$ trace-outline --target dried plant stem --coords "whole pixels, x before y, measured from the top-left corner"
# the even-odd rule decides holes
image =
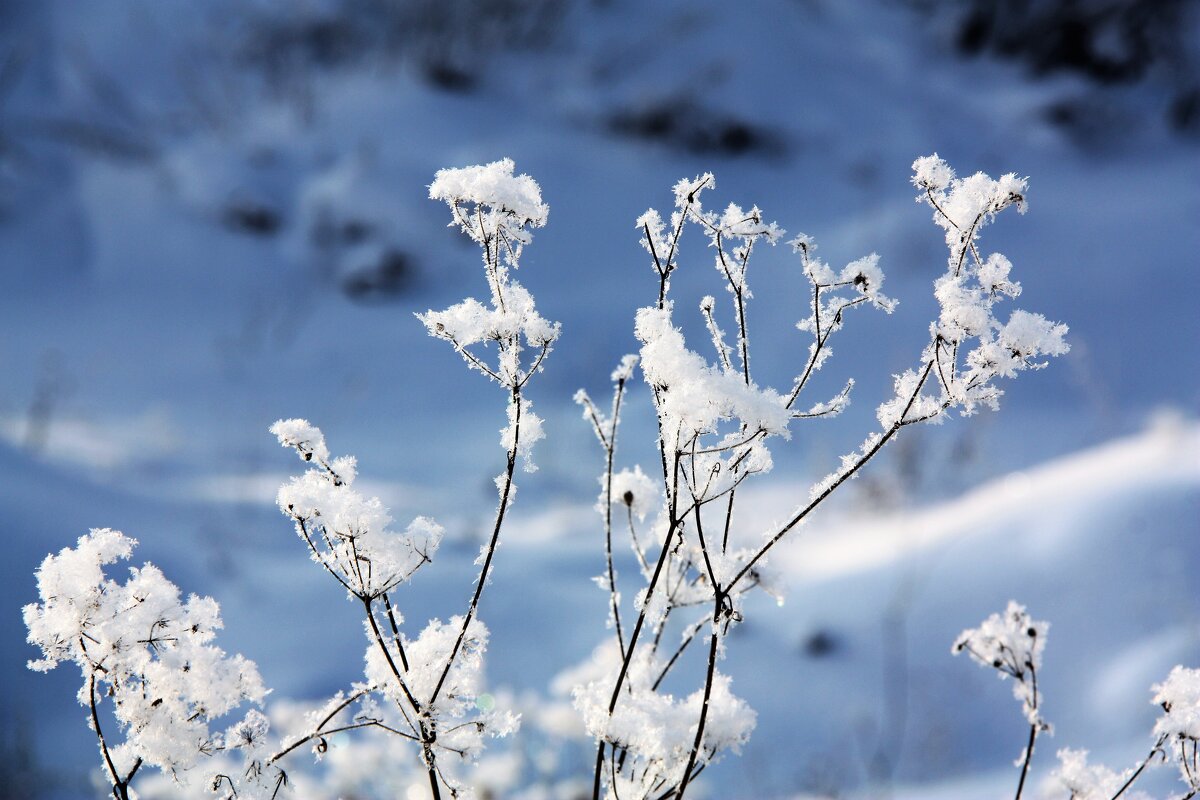
[[[100,723],[97,708],[95,692],[96,677],[94,670],[89,677],[89,685],[88,689],[90,712],[93,729],[97,737],[101,752],[112,782],[112,793],[119,800],[128,800],[128,786],[122,780],[111,757]]]
[[[618,381],[614,394],[613,406],[609,430],[606,437],[601,433],[606,453],[604,518],[605,526],[605,542],[610,602],[618,645],[622,659],[625,654],[624,638],[620,614],[619,602],[613,558],[613,531],[612,510],[613,498],[612,487],[617,434],[619,426],[619,415],[626,379],[622,377]],[[630,522],[632,526],[632,516]]]
[[[716,619],[720,616],[725,599],[724,594],[718,592],[716,596],[713,629],[711,633],[703,698],[695,739],[674,800],[683,800],[687,788],[693,776],[693,771],[701,748],[708,715],[719,645],[719,634]]]
[[[645,622],[650,600],[656,588],[663,567],[670,555],[670,547],[676,527],[673,522],[665,536],[658,560],[646,594],[646,600],[632,630],[629,645],[625,652],[620,670],[610,698],[608,709],[609,717],[614,713],[635,649]],[[598,800],[603,764],[605,743],[602,739],[598,748],[594,777],[593,800]]]
[[[1026,780],[1030,765],[1035,743],[1040,726],[1036,721],[1030,725],[1030,731],[1027,745],[1025,751],[1019,781],[1014,800],[1020,800]]]
[[[509,503],[513,481],[516,461],[520,438],[520,426],[522,398],[520,389],[513,389],[511,397],[515,410],[513,425],[513,442],[507,454],[507,459],[500,499],[491,535],[485,552],[483,566],[454,646],[428,702],[433,705],[439,696],[455,660],[461,648],[470,624],[474,617],[489,574],[496,550],[500,533]]]
[[[1110,800],[1118,800],[1134,783],[1139,778],[1156,754],[1162,753],[1162,748],[1166,741],[1167,736],[1163,735],[1157,741],[1155,745],[1151,750],[1146,759],[1142,761],[1128,779],[1112,797]]]
[[[802,509],[766,542],[741,569],[730,582],[728,588],[732,590],[775,545],[789,532],[800,523],[841,485],[852,477],[882,449],[899,431],[902,427],[922,420],[918,419],[905,420],[928,378],[934,364],[932,359],[925,364],[916,386],[899,418],[852,466],[841,473],[838,478]]]
[[[340,702],[307,734],[297,739],[290,744],[267,759],[265,763],[271,765],[307,742],[320,737],[333,731],[326,730],[324,726],[333,720],[341,712],[363,696],[375,690],[378,687],[367,687],[351,693]]]

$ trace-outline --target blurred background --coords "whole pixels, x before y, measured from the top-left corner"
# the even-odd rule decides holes
[[[1200,313],[1200,4],[1192,0],[754,0],[733,4],[716,0],[210,0],[6,0],[0,7],[0,489],[8,543],[0,575],[0,797],[94,798],[95,746],[69,670],[31,674],[19,607],[35,599],[35,566],[93,526],[114,526],[142,541],[134,560],[152,560],[186,590],[214,596],[224,607],[224,647],[256,660],[277,698],[319,699],[359,676],[364,645],[353,608],[309,560],[273,504],[275,489],[297,466],[265,430],[278,417],[306,417],[324,429],[333,452],[357,454],[366,490],[380,495],[402,523],[419,512],[441,520],[450,538],[439,558],[401,598],[411,627],[462,609],[503,459],[504,398],[411,316],[486,291],[476,252],[425,194],[436,169],[508,158],[538,181],[551,210],[518,275],[564,335],[530,394],[548,430],[522,487],[482,618],[491,626],[490,683],[525,711],[529,729],[485,788],[496,797],[575,798],[569,778],[588,774],[585,751],[536,739],[572,729],[538,722],[566,701],[549,685],[604,637],[605,597],[589,579],[604,567],[600,519],[593,510],[602,454],[570,398],[580,386],[602,398],[619,357],[634,350],[632,315],[658,288],[633,222],[648,206],[668,210],[675,180],[714,171],[709,205],[756,204],[791,233],[809,233],[834,267],[877,251],[898,311],[852,317],[813,393],[831,395],[854,376],[854,406],[838,420],[810,422],[774,448],[777,469],[747,496],[747,537],[786,514],[867,432],[895,373],[915,364],[936,307],[929,288],[946,263],[942,236],[908,184],[912,159],[936,151],[960,171],[1030,175],[1030,214],[1004,216],[984,233],[984,247],[1008,254],[1025,291],[1017,305],[1068,323],[1072,353],[1010,386],[1001,411],[904,436],[777,558],[788,600],[761,598],[731,644],[725,669],[760,717],[746,752],[706,772],[708,797],[1007,797],[1027,730],[1007,686],[948,653],[956,635],[1015,597],[1053,624],[1042,678],[1055,737],[1039,746],[1034,774],[1048,776],[1057,747],[1085,747],[1120,769],[1146,756],[1155,713],[1148,688],[1177,663],[1200,666]],[[759,380],[789,386],[809,343],[794,327],[810,300],[796,259],[783,246],[755,255],[751,331]],[[693,347],[711,357],[694,302],[721,287],[704,242],[692,232],[675,285]],[[630,397],[617,465],[653,464],[653,414],[640,383]],[[381,766],[389,788],[342,787],[340,797],[405,796],[416,753]]]

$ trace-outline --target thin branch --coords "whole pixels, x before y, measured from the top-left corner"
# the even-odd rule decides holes
[[[678,659],[703,628],[709,621],[707,615],[690,626],[689,632],[684,636],[680,645],[664,667],[655,681],[652,685],[652,691],[657,691],[663,681]]]
[[[358,596],[358,593],[354,591],[344,579],[328,564],[323,555],[314,544],[305,524],[305,519],[297,515],[293,514],[293,518],[302,537],[305,541],[317,562],[321,564],[324,569],[338,581],[349,594]]]
[[[610,717],[614,712],[639,638],[651,605],[651,599],[656,588],[664,566],[669,557],[672,541],[678,526],[678,520],[672,513],[661,551],[648,587],[643,605],[635,623],[610,700],[607,712]],[[599,742],[594,777],[593,800],[599,800],[600,779],[602,770],[605,742],[602,738]],[[678,461],[676,457],[674,473],[678,473]]]
[[[837,479],[800,511],[764,544],[731,580],[727,588],[732,589],[754,566],[762,558],[790,531],[804,519],[839,487],[874,457],[899,431],[906,423],[905,418],[923,387],[933,367],[931,359],[926,365],[906,406],[899,418],[853,466],[841,473]]]
[[[1039,723],[1035,721],[1031,724],[1029,737],[1023,761],[1019,782],[1014,800],[1020,800],[1025,783],[1029,768],[1036,738],[1040,727]]]
[[[452,336],[447,335],[443,337],[450,342],[456,351],[467,361],[469,365],[474,367],[498,383],[504,386],[504,382],[498,374],[462,345]]]
[[[303,736],[267,759],[265,763],[270,765],[282,758],[303,744],[326,733],[323,728],[342,711],[361,697],[377,689],[373,686],[364,688],[350,694],[323,718],[310,733]]]
[[[395,662],[382,634],[374,615],[370,599],[362,599],[371,631],[378,646],[384,656],[389,668],[402,691],[414,710],[419,716],[422,712],[422,705],[413,695]],[[429,705],[433,704],[431,699]]]
[[[705,302],[700,305],[701,312],[704,317],[713,345],[722,366],[723,372],[732,372],[733,368],[729,356],[729,346],[724,342],[723,333],[715,321],[712,303]]]
[[[630,531],[632,548],[638,561],[643,573],[649,573],[649,566],[641,547],[636,532],[633,520],[633,516],[632,505],[626,505],[627,510],[628,526]]]
[[[1140,776],[1154,757],[1156,753],[1162,753],[1162,748],[1167,738],[1164,733],[1158,740],[1146,758],[1141,762],[1137,768],[1129,778],[1109,800],[1118,800],[1133,784]]]
[[[95,690],[96,677],[94,670],[89,676],[89,703],[92,725],[97,737],[105,764],[113,782],[113,793],[120,800],[128,800],[127,784],[121,778],[113,761],[101,728],[97,708]]]
[[[623,659],[625,654],[624,637],[621,623],[619,597],[616,585],[616,576],[613,560],[612,534],[613,530],[612,517],[612,505],[613,499],[612,490],[614,461],[620,408],[626,380],[620,378],[614,391],[613,410],[606,446],[605,489],[605,506],[604,513],[606,558],[611,608],[619,650]]]
[[[490,540],[487,546],[483,566],[466,614],[454,645],[429,700],[429,705],[433,705],[436,701],[461,648],[471,622],[475,614],[488,577],[509,502],[520,438],[521,396],[519,389],[513,389],[511,402],[515,405],[513,424],[513,443],[508,453],[502,492]]]
[[[683,772],[683,777],[675,796],[676,800],[683,800],[687,788],[693,776],[692,771],[696,763],[701,747],[709,710],[711,695],[715,674],[715,667],[719,644],[719,635],[716,624],[716,617],[721,614],[725,597],[719,590],[716,595],[717,599],[714,611],[714,623],[710,638],[710,644],[701,710],[694,742],[685,768]]]
[[[534,374],[537,373],[541,365],[549,352],[552,341],[546,341],[541,344],[541,349],[528,370],[520,379],[517,384],[517,389],[523,389]]]
[[[387,593],[383,592],[382,597],[395,644],[403,667],[406,673],[409,671],[409,666],[403,645],[394,611]]]

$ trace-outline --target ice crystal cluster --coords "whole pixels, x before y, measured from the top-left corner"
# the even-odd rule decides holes
[[[1192,794],[1200,793],[1200,700],[1200,670],[1176,666],[1163,683],[1152,687],[1155,694],[1153,702],[1162,708],[1163,713],[1156,723],[1154,730],[1164,757],[1175,762],[1180,770],[1182,779],[1188,786]]]
[[[533,296],[510,276],[509,268],[517,270],[523,248],[533,240],[530,228],[544,226],[549,211],[541,199],[539,186],[527,175],[513,176],[514,162],[506,159],[483,166],[439,170],[429,189],[429,198],[444,201],[451,207],[452,222],[481,247],[491,298],[490,306],[471,298],[446,309],[417,315],[432,335],[448,340],[470,365],[510,390],[517,391],[541,365],[560,332],[560,324],[547,322],[536,310]],[[494,364],[478,352],[479,346],[495,345],[498,351]],[[536,354],[529,366],[522,365],[522,352],[528,347]]]
[[[1065,748],[1058,751],[1057,755],[1059,766],[1053,775],[1053,781],[1060,787],[1068,792],[1070,800],[1110,800],[1118,794],[1134,774],[1134,770],[1130,769],[1117,773],[1105,766],[1089,764],[1087,751]],[[1148,796],[1138,791],[1127,791],[1119,796],[1134,800],[1149,800]]]
[[[960,407],[963,413],[970,414],[981,404],[995,409],[1002,391],[994,385],[997,378],[1011,378],[1024,369],[1045,367],[1041,357],[1063,355],[1067,350],[1065,325],[1049,321],[1040,314],[1016,310],[1003,323],[994,316],[993,309],[1002,299],[1019,297],[1022,286],[1010,278],[1011,262],[1000,252],[984,256],[977,243],[980,230],[1000,212],[1013,205],[1023,214],[1026,209],[1027,181],[1010,172],[996,181],[981,173],[960,180],[952,169],[935,154],[915,161],[913,184],[922,192],[917,198],[934,208],[934,221],[944,229],[949,250],[948,271],[934,285],[941,312],[933,328],[932,356],[938,370],[941,395],[936,402]],[[886,427],[894,418],[894,405],[887,414],[881,408],[880,421]],[[936,408],[926,399],[915,411],[923,414],[921,408]],[[961,354],[965,363],[960,370],[956,360]]]
[[[416,517],[401,534],[389,529],[393,519],[378,498],[366,498],[352,488],[356,473],[356,460],[350,455],[331,460],[322,432],[305,420],[290,419],[277,421],[270,429],[282,445],[295,450],[303,460],[315,465],[300,476],[293,478],[279,489],[277,502],[282,512],[294,521],[297,533],[309,549],[311,557],[336,579],[352,597],[365,601],[380,598],[406,581],[422,566],[432,560],[443,535],[442,527],[427,517]]]
[[[1041,666],[1049,623],[1032,620],[1024,606],[1011,601],[1003,613],[992,614],[976,628],[965,630],[954,644],[953,652],[957,654],[965,652],[977,663],[995,670],[1001,678],[1012,680],[1014,697],[1021,703],[1024,715],[1030,724],[1047,730],[1048,726],[1039,714],[1041,696],[1037,686],[1037,673]]]
[[[129,576],[123,583],[104,574],[107,566],[130,559],[136,541],[113,529],[96,529],[78,539],[77,545],[45,558],[36,574],[41,603],[27,605],[23,611],[29,642],[41,649],[42,657],[29,663],[31,669],[45,672],[63,663],[74,663],[84,679],[77,698],[90,711],[89,723],[97,737],[106,774],[117,796],[125,798],[128,785],[142,767],[155,767],[185,780],[193,779],[195,765],[217,752],[246,746],[243,731],[256,725],[261,716],[254,710],[226,732],[213,725],[244,703],[261,704],[266,692],[255,665],[241,656],[227,656],[213,641],[222,624],[217,603],[211,598],[192,595],[183,601],[179,589],[152,564],[129,568]],[[101,707],[110,708],[117,727],[101,727],[99,714]]]

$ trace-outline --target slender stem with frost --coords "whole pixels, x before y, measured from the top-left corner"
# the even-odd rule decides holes
[[[1038,731],[1040,727],[1039,723],[1035,721],[1030,727],[1029,737],[1023,760],[1019,781],[1014,800],[1020,800],[1027,776]]]
[[[619,426],[619,415],[625,380],[622,376],[618,381],[614,394],[612,419],[609,432],[605,442],[606,457],[605,478],[605,512],[604,517],[606,558],[611,609],[613,616],[617,641],[622,658],[625,650],[613,559],[612,535],[613,531],[612,512],[613,497],[612,492],[613,473],[617,434]]]
[[[331,710],[313,729],[267,759],[265,763],[269,765],[274,763],[305,743],[331,732],[323,728],[342,711],[363,696],[373,691],[377,687],[366,687],[348,695]]]
[[[716,595],[713,626],[710,636],[710,644],[701,710],[694,742],[674,800],[682,800],[692,777],[692,772],[697,760],[703,740],[709,709],[719,645],[719,634],[716,620],[721,614],[725,599],[724,594],[718,591]]]
[[[1149,764],[1156,754],[1161,752],[1162,747],[1165,742],[1167,737],[1163,735],[1158,740],[1148,755],[1146,759],[1141,762],[1129,778],[1109,800],[1118,800],[1133,784],[1140,776]]]
[[[112,789],[114,796],[120,800],[128,800],[128,783],[121,778],[113,761],[100,725],[96,702],[95,687],[96,680],[95,671],[92,671],[89,677],[89,684],[88,688],[91,719],[105,764],[113,783]]]
[[[508,506],[512,487],[520,435],[521,402],[522,398],[520,391],[513,389],[511,401],[515,407],[513,426],[513,443],[507,454],[507,460],[500,500],[491,536],[485,552],[484,561],[479,578],[455,643],[429,700],[429,705],[434,704],[439,696],[465,638],[470,624],[474,617],[489,574],[497,546],[500,533]]]
[[[731,590],[784,536],[800,523],[843,483],[852,477],[882,449],[899,431],[902,427],[919,420],[904,420],[928,378],[934,363],[931,359],[925,366],[914,390],[910,397],[904,410],[894,424],[880,437],[878,441],[849,468],[841,473],[838,478],[802,509],[767,541],[741,569],[729,583],[727,588]]]

